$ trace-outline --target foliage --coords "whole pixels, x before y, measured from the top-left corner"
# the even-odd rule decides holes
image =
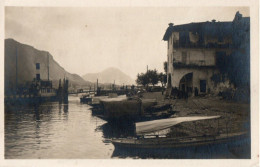
[[[244,54],[243,52],[235,51],[231,54],[230,59],[230,67],[227,71],[227,73],[231,83],[232,83],[237,87],[242,87],[246,86],[250,87],[250,53],[249,48],[246,48]]]
[[[159,80],[161,83],[163,87],[167,82],[167,75],[162,73],[163,72],[159,73]]]
[[[230,56],[220,55],[217,59],[216,64],[220,72],[220,74],[216,74],[211,77],[211,80],[216,84],[221,82],[225,82],[225,78],[227,77],[232,84],[236,87],[242,87],[246,86],[250,87],[250,50],[248,46],[246,49],[245,47],[243,52],[242,53],[241,49],[237,51],[233,51],[231,55]]]
[[[147,86],[150,84],[154,85],[153,86],[157,84],[158,84],[159,81],[161,81],[160,74],[159,75],[156,69],[153,70],[149,70],[145,73],[141,73],[141,74],[138,73],[136,81],[136,83],[140,85]]]
[[[148,78],[150,84],[154,85],[153,86],[157,84],[159,80],[159,76],[156,69],[154,70],[148,70],[146,74]]]
[[[145,72],[145,74],[143,73],[140,74],[138,73],[136,81],[137,84],[140,85],[147,86],[149,84],[149,80],[146,74]]]
[[[164,72],[166,73],[158,73],[156,69],[152,70],[149,70],[145,73],[140,73],[140,74],[138,73],[137,77],[136,82],[138,85],[142,85],[146,87],[147,86],[150,84],[154,86],[155,85],[159,83],[159,81],[162,85],[163,87],[167,82],[167,62],[165,62],[163,63],[164,67]]]

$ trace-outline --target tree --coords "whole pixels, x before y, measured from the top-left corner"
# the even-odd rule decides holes
[[[159,76],[156,69],[152,70],[148,70],[146,74],[148,78],[149,82],[149,84],[152,84],[153,86],[157,84],[159,80]]]
[[[145,73],[141,73],[141,74],[138,73],[136,81],[137,84],[142,85],[147,87],[150,83],[151,84],[154,86],[154,85],[158,84],[159,81],[162,85],[163,87],[166,84],[167,80],[167,75],[163,73],[158,73],[156,69],[152,70],[149,70]],[[167,63],[166,61],[166,65],[167,66]],[[166,67],[166,69],[168,68]]]
[[[147,86],[150,84],[154,85],[153,86],[157,84],[159,81],[159,76],[156,69],[152,70],[149,70],[145,73],[144,73],[139,74],[138,72],[136,83],[140,85]]]
[[[149,83],[149,77],[148,79],[147,74],[142,73],[140,74],[138,73],[136,81],[136,83],[140,85],[147,86]]]
[[[167,82],[167,75],[162,73],[163,72],[159,73],[158,77],[160,82],[161,82],[162,86],[166,86],[165,85]]]

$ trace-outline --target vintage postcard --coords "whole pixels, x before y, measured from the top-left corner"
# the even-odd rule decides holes
[[[99,165],[121,166],[126,164],[157,166],[157,164],[189,166],[234,166],[238,164],[245,166],[257,166],[259,162],[258,79],[258,17],[257,0],[239,5],[232,3],[228,5],[222,4],[202,5],[147,4],[123,3],[102,5],[88,2],[60,4],[48,3],[44,4],[12,2],[8,1],[3,4],[3,38],[2,75],[2,127],[1,131],[3,149],[1,163],[5,166],[38,166],[55,165],[70,166]]]

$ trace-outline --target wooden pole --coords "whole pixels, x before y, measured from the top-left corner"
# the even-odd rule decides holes
[[[97,80],[97,94],[98,92],[98,78]]]
[[[18,80],[18,49],[16,46],[16,78],[15,91],[15,98],[17,94]]]
[[[48,68],[47,66],[48,70],[48,82],[49,80],[49,54],[47,52],[48,60]]]

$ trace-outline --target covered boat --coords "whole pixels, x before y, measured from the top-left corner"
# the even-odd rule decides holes
[[[190,117],[182,117],[163,119],[149,121],[141,122],[136,123],[136,134],[139,135],[143,135],[145,134],[154,132],[169,128],[180,123],[186,122],[203,120],[210,119],[216,119],[221,117],[219,116],[194,116]]]
[[[138,99],[128,99],[125,95],[124,97],[110,98],[106,99],[102,99],[100,102],[103,108],[104,112],[104,117],[109,120],[114,119],[122,119],[120,118],[130,119],[134,118],[142,114],[141,105],[141,101]]]
[[[147,149],[159,149],[185,147],[193,147],[226,143],[233,142],[240,139],[244,139],[248,137],[248,133],[244,132],[233,133],[225,134],[216,134],[191,136],[179,137],[160,137],[157,135],[150,136],[150,135],[144,136],[147,134],[169,128],[176,125],[184,122],[204,120],[211,119],[217,119],[221,116],[194,116],[192,117],[182,117],[165,119],[149,121],[136,123],[136,133],[137,137],[132,138],[112,139],[112,142],[116,148]]]
[[[113,120],[115,119],[120,120],[134,120],[138,118],[144,114],[145,109],[150,107],[156,104],[156,100],[152,99],[149,99],[143,100],[139,98],[129,98],[125,96],[119,96],[115,98],[109,98],[100,100],[101,105],[103,106],[104,112],[104,117],[108,120]]]

